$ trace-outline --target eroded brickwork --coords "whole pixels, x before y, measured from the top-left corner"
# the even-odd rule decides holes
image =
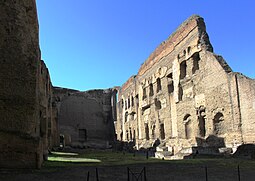
[[[207,34],[204,22],[202,18],[198,16],[192,16],[187,20],[165,41],[153,52],[141,67],[137,75],[130,78],[121,88],[118,95],[117,117],[116,132],[119,140],[128,141],[135,141],[137,148],[146,147],[151,147],[156,139],[160,140],[162,146],[173,158],[182,153],[181,155],[190,154],[199,148],[229,148],[234,149],[240,144],[253,142],[254,138],[254,115],[255,111],[254,106],[254,80],[248,78],[238,73],[234,73],[221,56],[215,55]],[[208,149],[199,149],[200,152],[209,153],[214,151]]]

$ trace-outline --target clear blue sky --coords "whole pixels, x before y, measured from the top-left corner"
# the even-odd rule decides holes
[[[85,90],[99,88],[106,88],[121,85],[132,75],[137,73],[140,66],[161,42],[165,40],[183,21],[193,14],[198,14],[204,18],[207,26],[207,30],[215,53],[222,55],[234,71],[240,72],[254,79],[255,77],[255,0],[183,0],[179,1],[163,0],[37,0],[37,7],[39,16],[40,34],[40,45],[42,53],[42,58],[46,63],[50,72],[53,85],[81,90]]]

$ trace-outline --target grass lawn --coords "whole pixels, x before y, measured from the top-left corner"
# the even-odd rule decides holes
[[[135,155],[131,153],[115,152],[108,150],[109,151],[101,150],[87,150],[79,154],[74,153],[54,152],[49,156],[49,160],[44,163],[43,167],[50,167],[81,166],[109,166],[122,165],[143,164],[156,163],[180,165],[185,165],[187,164],[191,166],[207,166],[214,165],[216,167],[236,168],[238,164],[244,168],[255,168],[255,161],[253,160],[230,159],[196,159],[174,160],[165,160],[157,159],[153,157],[149,157],[148,160],[145,155],[137,154]]]
[[[48,160],[49,161],[44,162],[44,166],[47,167],[69,166],[77,165],[82,166],[95,166],[99,165],[103,166],[103,165],[107,166],[114,165],[125,165],[141,163],[148,163],[163,162],[163,160],[157,159],[152,157],[146,158],[146,156],[137,154],[118,152],[113,152],[109,150],[108,151],[98,150],[88,150],[81,153],[73,153],[57,152],[53,152],[49,155]]]
[[[38,170],[16,170],[14,175],[12,170],[8,171],[0,169],[0,180],[11,181],[25,181],[29,180],[46,181],[82,181],[87,180],[87,175],[89,171],[90,173],[91,180],[95,180],[95,170],[98,169],[100,181],[127,181],[127,167],[136,172],[140,172],[145,166],[148,181],[205,181],[206,169],[207,168],[209,181],[238,181],[238,171],[237,166],[240,165],[240,176],[242,181],[255,181],[255,160],[246,160],[227,158],[229,159],[201,159],[171,160],[163,160],[152,158],[146,159],[146,156],[141,154],[134,155],[130,153],[114,152],[109,150],[105,151],[101,150],[86,150],[78,154],[59,152],[53,152],[53,154],[49,155],[49,160],[44,162],[42,169]]]

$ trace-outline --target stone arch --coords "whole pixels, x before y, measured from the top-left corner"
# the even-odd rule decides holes
[[[183,119],[183,120],[185,127],[185,137],[186,139],[190,139],[192,137],[193,133],[192,123],[191,119],[191,115],[190,114],[186,114]]]
[[[222,123],[224,120],[224,115],[220,112],[216,113],[216,114],[213,119],[214,130],[214,134],[217,135],[222,134],[223,132]]]

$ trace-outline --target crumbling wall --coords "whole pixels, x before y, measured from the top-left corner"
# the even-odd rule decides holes
[[[212,47],[208,39],[204,23],[202,18],[197,16],[192,16],[179,27],[173,35],[172,35],[157,48],[149,57],[141,67],[137,75],[134,80],[131,78],[124,84],[119,92],[119,102],[123,102],[124,106],[120,107],[119,114],[123,115],[119,117],[120,121],[116,124],[122,124],[123,132],[122,140],[130,140],[126,138],[131,136],[127,130],[135,129],[136,133],[137,144],[146,140],[150,142],[158,138],[165,140],[176,137],[184,137],[183,130],[183,122],[178,121],[185,116],[180,110],[184,108],[181,104],[185,104],[186,108],[191,107],[195,113],[194,107],[194,101],[183,102],[183,99],[187,100],[194,98],[195,92],[193,89],[193,84],[190,80],[198,73],[199,66],[202,66],[197,57],[202,50],[212,51]],[[137,97],[137,105],[127,107],[126,104],[133,97]],[[125,115],[132,115],[130,114],[137,115],[135,121],[129,121]]]
[[[55,98],[57,101],[57,105],[59,112],[58,116],[59,128],[60,134],[64,135],[65,139],[65,145],[76,147],[84,147],[88,146],[93,147],[108,147],[109,143],[113,142],[115,138],[114,125],[114,118],[112,109],[115,103],[111,98],[115,95],[114,91],[110,89],[104,90],[94,90],[83,92],[75,91],[66,89],[58,88],[54,89]]]
[[[169,149],[171,153],[175,154],[188,151],[181,151],[188,148],[195,147],[214,147],[218,148],[223,147],[235,148],[244,142],[251,142],[253,135],[254,100],[254,80],[242,78],[234,73],[222,57],[214,54],[208,37],[203,19],[198,16],[191,16],[165,41],[154,51],[140,68],[137,75],[130,78],[119,90],[118,109],[117,132],[119,140],[128,141],[135,141],[137,148],[146,147],[151,147],[156,140],[158,140]],[[133,135],[131,129],[136,132],[135,138],[130,139]],[[133,97],[136,97],[136,104],[132,104]],[[131,119],[132,115],[136,115],[135,119]],[[128,103],[131,102],[132,106]]]

